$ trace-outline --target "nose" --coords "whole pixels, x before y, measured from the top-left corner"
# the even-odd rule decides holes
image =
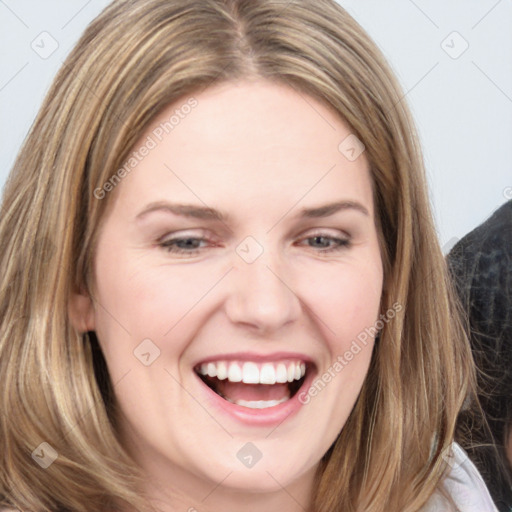
[[[260,334],[266,334],[277,331],[281,328],[296,321],[300,317],[301,305],[299,299],[293,290],[293,282],[285,262],[265,251],[255,262],[248,263],[240,259],[236,262],[234,270],[229,277],[231,283],[230,292],[225,304],[227,315],[232,323],[244,326]]]

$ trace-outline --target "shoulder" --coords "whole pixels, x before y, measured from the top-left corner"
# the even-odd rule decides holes
[[[460,512],[498,512],[498,510],[493,502],[485,484],[478,471],[465,452],[457,443],[452,443],[452,451],[447,460],[450,469],[441,483],[442,491],[451,497]],[[446,501],[441,492],[436,492],[421,512],[436,512],[441,510],[445,510]]]

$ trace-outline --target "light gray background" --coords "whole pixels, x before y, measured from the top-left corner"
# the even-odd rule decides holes
[[[440,239],[445,252],[461,237],[485,219],[512,195],[512,0],[339,0],[369,33],[381,48],[399,77],[419,130],[426,161],[431,197]],[[4,183],[20,146],[59,67],[87,24],[108,4],[110,0],[0,0],[0,186]]]

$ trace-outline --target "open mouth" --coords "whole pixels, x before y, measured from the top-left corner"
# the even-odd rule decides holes
[[[311,365],[305,361],[288,359],[280,361],[262,363],[249,361],[216,361],[199,364],[194,369],[203,382],[218,395],[228,402],[252,409],[265,409],[277,406],[291,399],[297,393],[304,383],[307,375],[310,370]]]

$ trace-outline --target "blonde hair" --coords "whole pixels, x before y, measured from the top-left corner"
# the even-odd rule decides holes
[[[386,313],[397,302],[403,306],[402,312],[384,326],[359,398],[339,437],[320,462],[311,511],[418,511],[434,492],[446,467],[442,455],[453,439],[456,417],[474,380],[470,350],[459,321],[429,208],[421,153],[403,95],[383,56],[358,24],[333,0],[122,0],[114,2],[89,26],[56,77],[20,153],[5,188],[0,221],[0,382],[0,493],[4,503],[29,511],[111,511],[118,502],[143,511],[149,508],[139,494],[144,477],[117,438],[114,392],[93,335],[73,330],[66,311],[72,290],[91,290],[94,248],[100,222],[115,193],[98,200],[94,194],[125,162],[133,146],[157,113],[172,102],[221,82],[256,77],[287,85],[332,107],[364,144],[371,171],[385,276],[381,310]],[[43,442],[48,442],[59,456],[45,471],[31,459],[31,452]]]

